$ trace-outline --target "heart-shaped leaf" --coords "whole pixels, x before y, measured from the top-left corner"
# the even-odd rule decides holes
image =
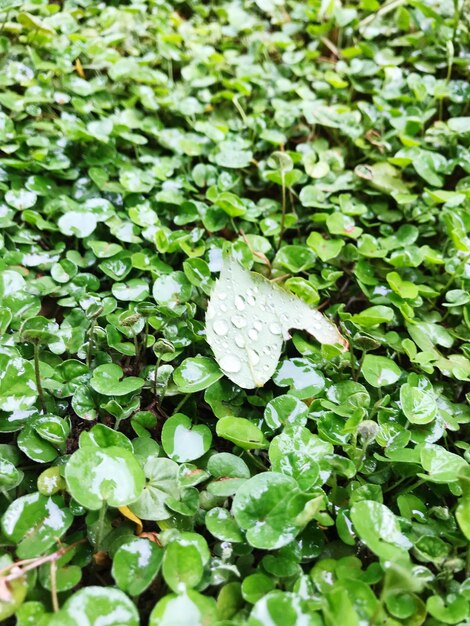
[[[195,587],[201,581],[203,573],[203,562],[199,551],[194,544],[182,540],[182,541],[173,541],[166,547],[163,559],[162,572],[166,583],[172,590],[179,593]]]
[[[249,622],[249,626],[265,626],[267,623],[270,626],[297,626],[301,624],[304,626],[316,626],[321,623],[317,619],[317,615],[310,610],[307,604],[303,605],[300,597],[293,593],[285,592],[276,590],[269,593],[257,601],[250,614]],[[350,626],[356,623],[351,621]]]
[[[74,236],[78,238],[84,238],[89,236],[96,228],[98,221],[96,216],[92,212],[78,211],[72,211],[67,212],[59,218],[57,224],[61,233],[67,236]]]
[[[263,472],[246,481],[238,490],[233,501],[232,511],[236,521],[241,528],[247,531],[246,536],[248,541],[253,547],[270,550],[279,548],[287,544],[294,539],[300,529],[296,524],[294,520],[297,513],[296,507],[289,507],[289,499],[300,491],[294,478],[275,472]]]
[[[141,495],[138,500],[131,505],[131,510],[140,518],[146,520],[164,520],[170,517],[170,511],[165,507],[165,503],[169,497],[179,498],[179,487],[177,479],[178,471],[178,465],[173,461],[169,459],[150,456],[144,465],[144,471],[146,483]]]
[[[175,615],[180,616],[180,622],[181,626],[209,626],[218,622],[215,599],[209,596],[201,594],[191,589],[184,593],[167,595],[160,599],[150,614],[149,626],[175,626]]]
[[[394,361],[387,357],[377,356],[369,354],[366,354],[363,363],[361,372],[368,383],[374,387],[378,388],[395,383],[399,378],[401,374],[401,370]]]
[[[146,590],[159,571],[162,562],[163,554],[163,549],[158,547],[156,544],[144,538],[133,537],[120,545],[113,558],[112,575],[120,589],[133,596],[139,595]]]
[[[194,460],[199,458],[209,450],[212,440],[212,435],[210,430],[207,426],[203,425],[192,426],[190,418],[183,414],[178,413],[174,415],[165,422],[162,432],[162,444],[166,453],[172,460],[180,463]]]
[[[135,392],[144,385],[144,380],[138,377],[123,377],[124,375],[121,367],[116,364],[105,364],[99,366],[93,371],[93,375],[90,381],[91,387],[97,392],[103,395],[110,396],[120,396]]]
[[[274,431],[284,425],[299,425],[303,426],[307,422],[308,408],[306,404],[293,395],[286,394],[277,397],[270,401],[266,406],[264,413],[264,419],[267,425]]]
[[[347,344],[334,325],[320,313],[298,298],[270,282],[259,274],[252,273],[245,269],[232,258],[224,258],[221,274],[212,292],[206,316],[206,328],[207,340],[213,351],[217,362],[227,377],[241,387],[250,388],[263,386],[272,376],[280,356],[283,340],[289,338],[289,329],[294,328],[305,330],[317,338],[321,343],[342,345],[345,350]]]
[[[68,598],[61,609],[48,619],[48,626],[96,626],[100,624],[109,624],[109,626],[139,626],[139,613],[134,603],[121,590],[110,587],[89,586],[81,589]]]

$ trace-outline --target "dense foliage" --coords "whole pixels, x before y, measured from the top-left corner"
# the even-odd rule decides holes
[[[0,620],[21,626],[176,626],[378,626],[464,624],[469,619],[470,453],[464,430],[469,420],[470,340],[470,160],[469,9],[464,0],[239,0],[211,2],[56,0],[0,0],[0,438]],[[217,276],[229,257],[293,294],[287,299],[276,289],[275,313],[291,329],[291,341],[275,320],[269,327],[248,273],[238,287],[224,322],[222,301],[210,332],[221,337],[217,361],[206,340],[205,313]],[[313,339],[304,303],[319,308],[349,342],[349,350]],[[273,377],[256,389],[240,363],[246,349],[254,382],[258,360]],[[235,371],[244,371],[240,386],[232,382]]]

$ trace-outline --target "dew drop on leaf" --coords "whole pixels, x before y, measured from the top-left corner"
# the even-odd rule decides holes
[[[238,333],[235,337],[235,341],[236,345],[240,348],[244,348],[246,344],[243,336],[239,334]]]
[[[223,320],[216,320],[213,324],[213,329],[214,331],[217,335],[222,336],[226,335],[228,331],[228,327],[227,323]]]
[[[258,338],[258,333],[254,328],[250,328],[248,332],[248,335],[251,340],[256,341]]]
[[[232,373],[236,373],[240,371],[241,367],[241,362],[236,356],[232,355],[224,355],[220,361],[220,366],[225,372]]]
[[[236,315],[231,318],[232,325],[233,324],[236,328],[240,329],[246,326],[246,319],[241,316]]]
[[[243,311],[245,308],[245,301],[243,297],[239,295],[238,294],[235,298],[235,306],[238,311]]]

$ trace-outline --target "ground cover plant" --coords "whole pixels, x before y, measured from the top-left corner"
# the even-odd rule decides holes
[[[22,626],[239,626],[410,626],[469,623],[470,453],[465,431],[470,415],[470,162],[469,7],[461,0],[237,0],[221,2],[0,0],[0,622]]]

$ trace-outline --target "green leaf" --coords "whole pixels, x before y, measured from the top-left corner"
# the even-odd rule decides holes
[[[183,393],[191,393],[203,390],[219,380],[223,375],[216,363],[212,359],[205,357],[187,358],[173,373],[173,379],[179,390]]]
[[[219,507],[215,507],[206,513],[205,522],[208,531],[215,537],[220,540],[235,543],[243,542],[244,537],[232,515],[226,509]]]
[[[121,367],[116,364],[106,364],[98,366],[93,372],[93,375],[90,381],[90,384],[94,391],[107,396],[120,396],[129,394],[139,390],[144,384],[144,380],[137,377],[123,377],[123,372]]]
[[[250,478],[250,471],[244,460],[233,454],[224,452],[215,454],[210,457],[207,465],[207,469],[213,479],[207,486],[207,490],[213,495],[226,497],[234,495],[239,487],[246,479]]]
[[[193,590],[189,590],[185,593],[167,595],[158,601],[151,613],[149,622],[149,626],[175,626],[175,616],[179,616],[179,621],[178,626],[210,626],[216,622],[217,618],[216,603],[212,597],[205,596]]]
[[[367,354],[366,355],[363,361],[361,372],[363,376],[370,385],[377,388],[390,385],[396,382],[401,377],[401,369],[390,358]]]
[[[439,483],[449,483],[458,479],[459,470],[463,470],[469,465],[463,458],[456,454],[449,452],[441,446],[429,443],[422,447],[420,453],[421,463],[424,470],[428,472],[426,478],[432,482]]]
[[[354,503],[351,509],[351,518],[356,531],[360,537],[372,552],[382,559],[389,560],[400,559],[412,545],[411,543],[400,531],[397,519],[389,508],[379,502],[368,500],[364,500]]]
[[[465,134],[470,132],[470,117],[452,117],[447,120],[447,124],[450,130],[456,133],[461,134]]]
[[[79,590],[66,600],[62,608],[49,619],[48,626],[95,626],[106,621],[111,625],[125,624],[127,626],[139,626],[139,617],[137,609],[134,604],[123,592],[118,589],[95,586],[88,586]],[[111,616],[113,621],[109,621]]]
[[[134,456],[126,449],[118,447],[97,448],[93,446],[88,446],[75,451],[68,461],[65,470],[65,476],[68,488],[75,500],[90,510],[96,510],[102,507],[103,502],[115,507],[128,505],[136,501],[141,495],[145,481],[144,473]]]
[[[419,292],[418,286],[409,281],[403,280],[397,272],[389,272],[386,277],[389,284],[392,289],[400,296],[405,299],[414,299],[418,296]]]
[[[165,581],[172,591],[181,593],[193,588],[198,585],[202,578],[203,574],[203,563],[199,551],[194,544],[176,541],[172,541],[165,549],[163,560],[162,571]]]
[[[254,424],[245,418],[229,417],[224,417],[217,422],[216,429],[217,435],[234,443],[238,446],[244,449],[251,449],[268,448],[268,443],[260,429]]]
[[[273,380],[277,386],[290,386],[289,394],[301,399],[306,399],[314,396],[320,393],[323,389],[325,385],[325,380],[323,376],[309,359],[294,358],[284,360],[278,367],[274,375]]]
[[[34,404],[38,395],[35,380],[33,364],[21,358],[16,356],[12,358],[5,354],[0,354],[0,410],[12,412],[22,410],[26,410]]]
[[[162,444],[165,451],[169,457],[173,460],[181,463],[197,459],[204,455],[209,449],[212,441],[211,431],[207,426],[203,425],[192,426],[190,418],[183,414],[177,413],[167,420],[164,425],[162,432]]]
[[[192,290],[191,284],[186,277],[184,273],[179,271],[158,277],[153,286],[153,296],[158,304],[174,309],[179,305],[189,300]]]
[[[431,393],[422,390],[418,387],[414,387],[407,383],[400,387],[400,400],[402,411],[410,422],[416,424],[426,424],[434,420],[438,411],[436,402]]]
[[[317,255],[322,261],[326,262],[338,256],[345,244],[344,240],[338,239],[324,239],[321,234],[317,232],[312,232],[307,239],[307,244]]]
[[[253,155],[252,151],[245,149],[244,144],[236,141],[226,140],[218,144],[214,157],[214,162],[218,165],[223,167],[237,169],[246,167],[250,165]]]
[[[57,224],[61,233],[68,237],[73,236],[80,238],[85,238],[92,234],[96,228],[98,221],[95,215],[91,212],[75,211],[72,210],[67,212],[59,218]]]
[[[147,539],[133,537],[121,544],[114,555],[112,569],[112,575],[119,588],[132,596],[137,596],[144,592],[150,585],[158,573],[160,569],[163,557],[163,549]]]
[[[448,597],[447,602],[440,596],[434,595],[428,598],[426,603],[426,607],[429,613],[443,624],[458,624],[463,622],[469,613],[469,604],[467,598],[456,596],[452,594]]]
[[[306,404],[293,395],[286,394],[278,396],[269,402],[264,411],[264,419],[266,423],[273,431],[283,426],[290,425],[297,425],[304,426],[307,420],[308,408]]]
[[[36,557],[45,553],[68,529],[72,525],[73,517],[69,510],[65,508],[62,499],[56,496],[50,497],[43,496],[38,491],[20,497],[12,502],[3,515],[1,522],[2,530],[5,536],[17,545],[16,552],[20,559]]]
[[[292,478],[276,472],[264,472],[248,480],[238,489],[233,501],[232,511],[236,521],[241,528],[245,530],[248,543],[255,548],[271,550],[280,548],[293,540],[301,528],[294,521],[303,508],[302,504],[294,498],[298,491],[297,482]]]
[[[389,307],[381,305],[370,307],[351,317],[352,322],[361,327],[370,328],[382,323],[388,323],[393,322],[395,317],[393,309]]]
[[[304,491],[310,489],[319,477],[319,463],[324,457],[333,453],[333,446],[314,435],[306,428],[294,425],[286,427],[283,432],[272,440],[269,449],[269,456],[273,470],[291,476],[296,479],[300,488]]]
[[[177,498],[179,495],[179,487],[177,479],[178,471],[178,465],[169,459],[150,456],[145,463],[143,467],[146,481],[143,491],[138,500],[130,506],[131,510],[139,517],[146,520],[164,520],[170,517],[170,513],[164,504],[170,496]]]
[[[299,596],[293,593],[278,591],[272,591],[257,601],[250,614],[248,622],[248,626],[263,626],[267,624],[274,626],[296,626],[300,624],[307,626],[319,626],[322,622],[320,617],[317,613],[312,613],[307,604],[303,605]]]

